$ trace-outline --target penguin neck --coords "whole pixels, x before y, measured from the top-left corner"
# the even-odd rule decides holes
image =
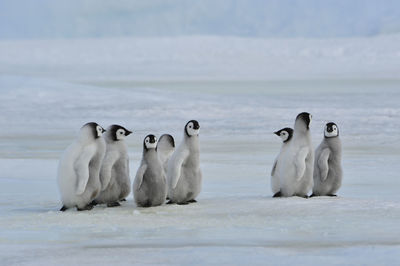
[[[301,128],[303,129],[295,130],[295,131],[293,135],[293,139],[292,142],[295,139],[305,139],[310,142],[311,142],[311,135],[309,130],[305,128]]]
[[[339,137],[328,137],[330,138],[324,137],[324,140],[331,150],[335,152],[341,152],[341,141]]]
[[[199,150],[199,137],[197,136],[190,136],[190,137],[185,134],[184,138],[184,142],[188,148],[190,150],[194,152],[198,152]]]
[[[81,132],[78,137],[78,142],[84,144],[88,144],[93,142],[96,141],[97,138],[94,138],[90,133],[86,132]]]
[[[157,158],[157,153],[156,149],[152,148],[150,149],[146,149],[148,150],[144,149],[143,152],[143,159],[147,160],[151,160]]]
[[[108,131],[106,131],[104,135],[103,135],[106,142],[109,143],[113,142],[113,139],[110,132]]]
[[[298,120],[295,121],[294,130],[294,134],[295,132],[299,132],[303,134],[304,134],[308,132],[309,132],[309,128],[304,121],[298,119]]]

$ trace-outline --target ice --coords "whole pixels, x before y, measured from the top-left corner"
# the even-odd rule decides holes
[[[398,76],[398,48],[395,43],[399,36],[387,36],[370,39],[332,40],[292,40],[288,41],[232,38],[230,43],[217,38],[203,37],[153,39],[2,41],[0,57],[0,125],[0,265],[65,265],[188,264],[201,265],[264,264],[395,265],[400,263],[400,227],[399,160],[400,96]],[[89,121],[96,121],[104,126],[117,122],[135,132],[127,138],[132,179],[140,161],[143,137],[150,133],[157,134],[172,133],[178,143],[181,139],[185,122],[196,118],[201,124],[201,163],[204,179],[203,189],[196,203],[185,206],[169,205],[145,209],[134,206],[132,195],[118,208],[95,207],[92,211],[82,212],[71,210],[61,213],[56,178],[58,160],[62,152],[75,136],[80,126]],[[343,146],[344,181],[337,198],[324,197],[308,199],[297,198],[271,199],[269,172],[281,145],[280,139],[271,132],[286,126],[291,126],[296,114],[306,110],[313,114],[312,133],[314,147],[321,141],[323,125],[332,120],[339,125]],[[312,69],[298,69],[305,58]],[[275,65],[277,59],[288,60],[288,64]],[[343,79],[344,75],[353,71],[354,76]],[[302,79],[295,79],[304,72],[309,73]],[[165,54],[156,48],[166,47]]]
[[[193,36],[154,38],[131,38],[52,40],[0,40],[0,73],[13,75],[17,73],[44,77],[88,80],[120,80],[145,79],[149,80],[200,79],[238,80],[243,79],[261,80],[273,79],[345,78],[349,79],[398,78],[400,65],[399,33],[368,38],[296,39],[268,39],[235,37]]]

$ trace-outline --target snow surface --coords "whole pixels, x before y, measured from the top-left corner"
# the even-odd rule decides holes
[[[274,64],[265,59],[249,60],[233,68],[219,52],[224,41],[213,39],[215,56],[186,54],[173,47],[173,43],[193,49],[198,38],[169,40],[174,53],[153,55],[159,40],[141,40],[142,64],[147,68],[128,79],[141,65],[135,58],[141,52],[130,53],[123,49],[115,55],[112,43],[123,45],[124,40],[38,41],[0,42],[0,109],[0,265],[85,265],[166,264],[265,265],[290,264],[313,265],[320,264],[395,265],[400,263],[400,196],[399,192],[400,126],[400,81],[393,79],[380,79],[380,74],[365,77],[363,64],[353,79],[336,79],[315,74],[317,78],[269,80],[247,79],[258,64]],[[57,163],[62,152],[75,136],[80,126],[89,121],[96,121],[105,126],[117,122],[135,132],[127,138],[132,178],[140,162],[143,137],[149,133],[172,133],[180,142],[184,124],[188,119],[198,119],[201,125],[201,163],[204,179],[204,186],[197,203],[186,206],[169,205],[146,209],[135,207],[131,195],[121,208],[96,207],[90,212],[58,212],[60,205],[56,182]],[[281,145],[280,139],[271,132],[292,124],[296,114],[307,110],[313,114],[312,134],[315,147],[321,141],[324,123],[333,120],[339,125],[344,151],[344,182],[338,197],[271,199],[269,172]],[[388,58],[386,68],[398,74],[397,48],[388,41],[377,38],[362,43],[360,39],[343,42],[352,47],[371,47],[376,63],[369,66],[371,73],[379,72],[381,64]],[[267,43],[267,40],[239,39],[244,58],[252,51],[261,58],[263,49],[254,48],[253,44]],[[358,54],[339,57],[355,66],[362,61],[361,48]],[[328,43],[304,40],[303,46],[312,44],[321,51]],[[310,57],[319,60],[323,69],[331,62],[326,58]],[[201,79],[213,68],[218,68],[212,79]],[[295,44],[301,50],[301,40],[295,40],[290,50],[295,53]],[[169,67],[173,75],[167,79],[162,70]],[[224,66],[234,79],[224,80]],[[270,52],[278,55],[281,48],[277,43]],[[192,66],[193,75],[185,76],[186,66]],[[338,65],[334,65],[335,73],[347,73]],[[292,65],[303,64],[296,56]],[[78,60],[87,54],[88,62]],[[152,65],[156,71],[149,80]],[[262,77],[262,72],[256,72],[253,77]],[[14,59],[3,48],[14,54]]]

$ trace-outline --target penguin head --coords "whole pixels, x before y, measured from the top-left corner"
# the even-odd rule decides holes
[[[335,123],[331,122],[327,123],[324,130],[324,134],[325,138],[339,137],[339,131],[338,127]]]
[[[111,125],[107,130],[109,131],[108,135],[110,136],[112,140],[117,141],[119,141],[125,139],[125,137],[131,134],[132,132],[123,127],[119,125]]]
[[[81,131],[85,132],[84,133],[84,134],[88,134],[92,136],[92,137],[96,139],[97,138],[101,137],[102,135],[106,130],[96,123],[94,122],[89,122],[82,126]]]
[[[306,112],[303,112],[297,115],[295,124],[298,124],[299,122],[305,125],[307,130],[309,130],[312,119],[312,115],[310,113]]]
[[[200,127],[199,122],[195,120],[191,120],[186,124],[185,128],[185,132],[188,137],[190,137],[199,135]]]
[[[288,128],[279,129],[281,130],[274,132],[274,134],[275,134],[281,138],[284,143],[289,142],[293,135],[293,130],[294,129],[286,127]]]
[[[157,139],[154,135],[150,134],[145,137],[143,145],[144,145],[144,149],[147,150],[152,149],[156,149],[157,145]]]

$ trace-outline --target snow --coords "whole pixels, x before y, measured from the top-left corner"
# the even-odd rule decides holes
[[[0,52],[0,96],[1,108],[0,125],[0,265],[92,265],[161,264],[165,265],[244,264],[358,265],[399,264],[400,240],[399,148],[400,108],[400,83],[394,74],[398,73],[398,47],[393,43],[399,36],[367,39],[337,40],[294,40],[230,39],[237,47],[224,51],[228,45],[223,39],[203,37],[161,39],[168,53],[156,53],[160,39],[1,41]],[[127,138],[132,179],[140,163],[143,137],[149,134],[172,133],[177,141],[181,140],[184,125],[190,118],[200,121],[201,165],[205,179],[198,203],[185,206],[169,205],[146,209],[135,207],[132,194],[121,208],[96,207],[89,212],[58,212],[60,205],[56,182],[56,172],[59,156],[85,122],[96,121],[105,126],[117,122],[135,132]],[[282,141],[271,132],[292,124],[296,114],[302,111],[313,113],[312,132],[314,147],[321,141],[324,123],[331,121],[337,122],[343,143],[344,182],[337,198],[324,197],[308,199],[297,198],[271,199],[269,173]],[[313,70],[302,78],[303,68],[283,79],[284,71],[277,70],[264,77],[268,71],[257,69],[264,64],[274,69],[271,55],[288,60],[287,70],[303,64],[303,58],[295,53],[311,46],[317,51],[333,51],[332,47],[352,46],[354,53],[304,54]],[[115,53],[114,47],[137,44],[137,49],[122,48]],[[354,77],[338,79],[348,73],[354,72]],[[334,75],[323,75],[328,68]],[[203,41],[206,49],[195,44]],[[272,44],[268,52],[263,52],[268,44]],[[345,62],[347,68],[343,69],[339,61]],[[208,73],[215,73],[211,78],[204,78]],[[382,79],[386,74],[391,75],[392,79]],[[239,58],[229,59],[236,52]],[[366,70],[374,75],[365,76]],[[178,51],[186,46],[188,51]],[[282,52],[286,45],[288,54]]]

